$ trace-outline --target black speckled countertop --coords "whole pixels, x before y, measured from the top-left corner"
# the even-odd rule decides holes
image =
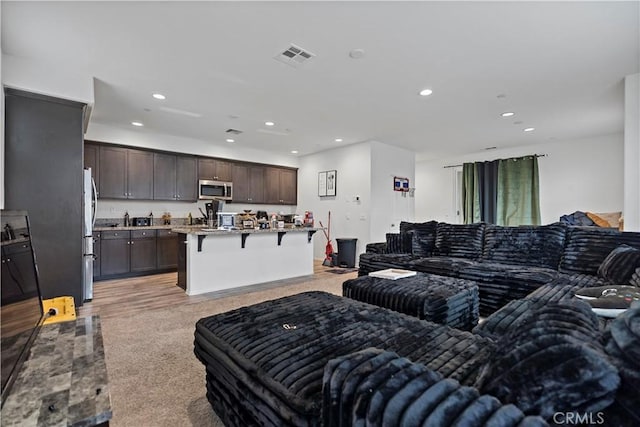
[[[2,409],[2,426],[94,426],[108,421],[112,418],[112,413],[100,320],[97,315],[43,326],[35,340],[28,358],[23,365]]]

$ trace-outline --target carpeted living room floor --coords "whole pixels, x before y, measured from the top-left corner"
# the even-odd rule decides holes
[[[112,426],[223,426],[206,399],[204,366],[196,359],[193,352],[194,326],[197,319],[263,301],[310,290],[320,290],[341,295],[343,281],[356,276],[356,272],[348,274],[322,275],[296,280],[290,280],[278,287],[211,299],[196,303],[142,311],[122,316],[106,316],[101,319],[113,411]]]

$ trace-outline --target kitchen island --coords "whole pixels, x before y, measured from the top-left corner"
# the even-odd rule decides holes
[[[294,228],[218,230],[217,229],[178,227],[171,230],[180,234],[180,242],[185,243],[185,249],[180,249],[178,273],[178,284],[183,287],[188,295],[193,295],[268,282],[313,274],[313,253],[312,236],[319,228],[298,227]]]

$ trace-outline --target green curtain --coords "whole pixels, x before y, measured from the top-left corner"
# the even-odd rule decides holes
[[[477,168],[475,163],[463,163],[463,215],[464,223],[467,224],[478,222],[481,220],[480,209],[480,205],[479,186]]]
[[[497,212],[497,224],[506,226],[529,225],[537,225],[541,223],[540,215],[538,165],[536,156],[526,156],[524,157],[500,160],[498,167]]]

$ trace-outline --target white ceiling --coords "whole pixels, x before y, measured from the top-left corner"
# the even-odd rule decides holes
[[[2,2],[2,53],[31,60],[54,72],[70,70],[86,79],[95,78],[95,104],[90,122],[128,128],[135,119],[146,125],[139,131],[182,136],[223,144],[229,127],[243,131],[234,144],[286,153],[295,149],[302,155],[360,141],[374,140],[410,149],[427,158],[479,151],[487,147],[507,147],[623,132],[623,77],[640,71],[639,2],[629,2],[292,2]],[[317,55],[297,69],[272,58],[293,43]],[[364,58],[350,59],[351,49],[364,49]],[[162,108],[198,113],[199,118],[167,111]],[[424,88],[432,88],[433,95],[421,98],[417,93]],[[167,95],[163,102],[151,98],[154,91]],[[513,118],[500,118],[503,111],[517,112]],[[276,122],[271,129],[263,125],[266,119]],[[536,127],[534,132],[523,133],[524,127]]]

